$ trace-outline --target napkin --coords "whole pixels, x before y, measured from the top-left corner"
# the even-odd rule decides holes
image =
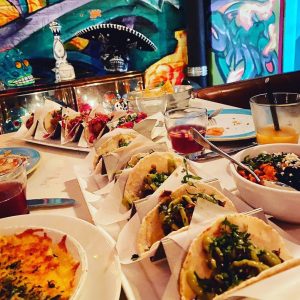
[[[26,123],[27,121],[30,117],[30,115],[21,117],[22,123],[22,124],[18,131],[16,132],[15,137],[18,138],[30,138],[34,136],[40,115],[42,113],[43,109],[44,108],[39,107],[35,110],[34,114],[32,126],[28,129],[27,130]]]

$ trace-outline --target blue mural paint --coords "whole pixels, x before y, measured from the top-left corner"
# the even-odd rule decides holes
[[[10,50],[0,53],[0,79],[4,84],[5,86],[10,87],[16,87],[28,85],[35,83],[32,73],[32,67],[27,59],[19,49],[15,48]]]
[[[275,17],[273,3],[269,1],[222,1],[212,1],[212,14],[211,18],[212,28],[212,49],[214,56],[216,65],[223,82],[229,82],[276,74],[278,73],[278,61],[276,44],[278,34],[275,29],[276,18]]]
[[[183,19],[182,12],[178,9],[180,5],[179,0],[117,0],[113,1],[105,0],[85,0],[81,1],[67,0],[58,1],[52,0],[47,1],[47,6],[33,13],[28,13],[27,1],[12,0],[17,8],[22,11],[22,16],[16,20],[0,28],[0,47],[4,50],[17,46],[30,59],[35,77],[41,78],[45,81],[52,81],[54,64],[52,47],[53,41],[53,36],[48,24],[55,19],[62,25],[61,40],[66,44],[74,38],[76,33],[91,26],[106,23],[116,23],[127,26],[143,34],[158,47],[157,51],[149,53],[144,51],[129,49],[129,70],[139,70],[143,71],[149,66],[164,56],[174,51],[177,42],[174,38],[174,31],[183,28]],[[69,62],[74,66],[77,77],[100,75],[106,73],[100,58],[103,45],[91,42],[83,49],[67,48]]]
[[[300,5],[299,1],[285,1],[285,17],[284,24],[285,32],[288,32],[288,34],[284,34],[284,40],[283,55],[285,59],[283,61],[283,72],[291,72],[296,70],[300,70],[300,58],[299,54],[300,44]]]
[[[54,3],[54,4],[41,9],[31,14],[28,14],[28,10],[27,1],[23,0],[20,0],[19,7],[22,11],[22,18],[8,24],[0,29],[0,51],[10,49],[16,46],[21,42],[28,38],[35,32],[42,28],[54,20],[67,13],[92,1],[93,0],[84,0],[78,1],[70,0],[66,0],[60,3]]]

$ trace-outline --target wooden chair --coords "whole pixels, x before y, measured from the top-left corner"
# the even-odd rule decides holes
[[[193,91],[194,97],[230,105],[242,108],[250,108],[249,100],[252,96],[266,92],[265,83],[266,77],[258,78],[231,83],[214,86]],[[270,80],[270,86],[273,92],[300,92],[300,71],[295,71],[297,72],[293,72],[269,76]]]

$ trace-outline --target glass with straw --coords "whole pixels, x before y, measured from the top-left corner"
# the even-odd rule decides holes
[[[260,144],[281,143],[298,143],[300,131],[300,94],[296,93],[280,92],[272,93],[268,89],[266,93],[257,95],[250,99],[250,105],[256,131],[257,142]]]

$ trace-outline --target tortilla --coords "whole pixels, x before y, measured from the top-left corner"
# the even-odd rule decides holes
[[[150,152],[146,153],[148,152],[142,152],[144,153],[139,153],[132,155],[130,159],[127,163],[127,167],[129,168],[133,168],[141,159],[150,154]]]
[[[106,133],[109,132],[109,128],[107,127],[107,123],[108,123],[111,117],[108,115],[100,113],[96,113],[93,117],[89,116],[89,120],[86,123],[84,127],[84,137],[86,141],[90,146],[94,144],[98,139]]]
[[[132,133],[128,133],[130,134],[118,134],[106,140],[100,147],[96,149],[96,156],[95,156],[93,165],[95,169],[101,157],[110,153],[117,153],[124,150],[124,147],[128,146],[126,145],[125,144],[129,144],[131,142],[136,138],[138,134]],[[120,142],[121,144],[123,142],[124,144],[125,142],[124,146],[120,146]]]
[[[143,190],[144,180],[155,166],[157,173],[164,173],[169,175],[170,165],[173,169],[171,173],[180,165],[183,164],[183,159],[179,156],[173,153],[169,152],[155,152],[150,154],[139,160],[132,170],[127,179],[124,191],[123,204],[129,208],[133,201],[144,198],[143,194]]]
[[[193,182],[194,185],[184,184],[174,191],[170,195],[164,196],[163,192],[161,196],[158,204],[143,218],[141,226],[138,234],[137,243],[137,248],[139,253],[141,254],[149,250],[152,245],[156,242],[162,239],[165,235],[162,224],[163,225],[161,217],[160,218],[159,208],[162,203],[168,202],[171,195],[172,199],[176,199],[185,195],[189,195],[193,194],[202,193],[209,195],[214,195],[215,198],[220,201],[224,204],[224,208],[235,212],[236,210],[234,204],[224,195],[215,188],[207,184],[199,182]],[[186,226],[179,229],[180,230],[187,227]],[[203,201],[208,201],[204,200],[202,197]]]
[[[78,142],[80,138],[83,128],[82,121],[83,123],[83,117],[79,114],[81,113],[75,113],[67,115],[63,115],[62,119],[62,123],[64,128],[64,137],[67,142],[71,141]]]
[[[57,127],[53,125],[52,120],[53,119],[52,115],[53,111],[49,112],[45,115],[44,120],[44,127],[47,132],[47,133],[51,134],[55,129]]]
[[[51,138],[58,138],[60,135],[61,131],[61,127],[59,123],[59,122],[61,119],[61,117],[57,118],[54,118],[53,115],[58,114],[58,115],[61,114],[61,110],[57,109],[59,110],[54,110],[50,111],[45,115],[43,123],[44,127],[44,128]]]
[[[214,297],[214,299],[224,299],[231,293],[255,282],[291,267],[295,264],[299,264],[300,260],[296,261],[290,259],[292,258],[285,245],[279,233],[270,226],[261,220],[255,217],[244,215],[230,215],[226,217],[229,222],[238,226],[240,231],[247,231],[250,235],[250,239],[253,245],[261,249],[268,251],[280,251],[279,256],[284,262],[263,271],[256,276],[241,282],[241,283],[221,294]],[[179,280],[179,291],[181,299],[195,299],[196,295],[188,283],[188,272],[197,272],[198,278],[209,278],[212,272],[208,265],[208,257],[207,253],[204,249],[203,242],[204,238],[208,236],[214,238],[219,232],[220,226],[225,217],[221,217],[214,224],[194,239],[190,246],[181,270]]]

